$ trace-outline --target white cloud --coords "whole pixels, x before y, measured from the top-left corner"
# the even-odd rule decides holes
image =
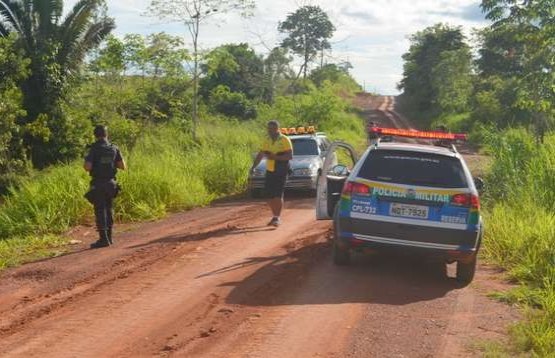
[[[481,27],[487,24],[480,12],[478,0],[354,0],[346,1],[330,0],[306,1],[301,2],[321,6],[330,16],[337,28],[333,41],[335,47],[331,57],[337,60],[348,60],[354,65],[353,74],[360,83],[366,83],[368,89],[387,94],[397,94],[396,86],[402,75],[402,54],[406,52],[409,46],[408,35],[439,22],[443,22],[463,27],[468,35],[473,27]],[[278,23],[286,18],[287,14],[296,11],[301,0],[257,0],[257,8],[252,18],[245,19],[233,14],[218,18],[203,29],[201,41],[204,48],[210,48],[224,43],[237,42],[249,42],[260,52],[279,43],[280,37],[277,31]],[[179,24],[161,24],[155,19],[144,16],[150,0],[108,0],[109,11],[111,16],[115,17],[117,24],[116,34],[121,35],[132,32],[145,34],[161,31],[187,36],[185,28]],[[77,0],[66,0],[66,5],[73,5]]]

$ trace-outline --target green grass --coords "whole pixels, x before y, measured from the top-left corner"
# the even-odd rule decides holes
[[[486,258],[506,269],[510,278],[520,284],[520,288],[499,297],[506,301],[527,307],[527,320],[512,328],[512,345],[508,348],[514,352],[523,352],[537,356],[555,356],[555,201],[555,136],[548,137],[544,146],[536,146],[531,135],[521,130],[509,130],[490,144],[494,160],[488,179],[488,195],[486,199],[487,212],[485,217],[486,229],[483,252]]]
[[[30,236],[22,238],[16,237],[9,240],[0,240],[0,270],[17,266],[23,263],[45,258],[58,256],[68,251],[67,250],[68,239],[63,237],[52,235],[47,235],[43,236]]]

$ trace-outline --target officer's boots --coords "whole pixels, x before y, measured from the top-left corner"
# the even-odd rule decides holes
[[[107,247],[111,245],[111,241],[109,237],[108,230],[99,230],[99,240],[92,244],[91,245],[90,247],[94,249],[95,248],[100,248]]]
[[[111,226],[107,231],[108,239],[110,245],[113,245],[112,230]]]

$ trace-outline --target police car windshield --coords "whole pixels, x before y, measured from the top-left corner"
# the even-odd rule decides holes
[[[300,138],[296,139],[292,139],[293,151],[293,155],[298,156],[312,156],[319,155],[318,148],[316,140],[308,138]]]
[[[388,182],[399,184],[445,188],[463,188],[467,187],[467,180],[461,163],[458,159],[434,154],[424,153],[397,151],[377,150],[369,153],[358,175],[362,178],[375,181]]]

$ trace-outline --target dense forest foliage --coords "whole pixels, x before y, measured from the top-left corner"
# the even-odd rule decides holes
[[[399,86],[403,91],[405,109],[420,118],[424,125],[434,125],[444,124],[452,130],[470,131],[474,134],[473,139],[478,142],[483,141],[485,134],[516,126],[526,127],[532,130],[540,141],[547,130],[553,126],[555,110],[555,27],[553,23],[555,5],[548,1],[532,1],[521,5],[513,1],[497,0],[484,0],[481,7],[493,24],[489,27],[475,31],[472,43],[464,36],[462,28],[441,24],[422,30],[411,37],[411,47],[403,57],[405,62],[403,79]]]

